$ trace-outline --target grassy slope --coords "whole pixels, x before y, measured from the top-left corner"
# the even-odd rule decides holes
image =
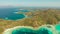
[[[38,10],[34,10],[34,13],[33,11],[25,13],[25,14],[29,17],[22,20],[14,21],[11,20],[11,21],[0,19],[0,33],[2,33],[5,29],[17,26],[29,26],[36,27],[46,24],[52,24],[53,25],[58,23],[59,20],[60,22],[60,10],[54,9],[56,10],[50,9],[46,10],[42,10],[44,11]]]

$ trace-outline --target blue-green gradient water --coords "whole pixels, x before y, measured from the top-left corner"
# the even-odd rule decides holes
[[[48,32],[50,32],[50,31],[46,29],[42,28],[42,29],[35,30],[26,28],[22,28],[14,30],[13,30],[12,34],[52,34]]]
[[[0,8],[0,18],[3,19],[12,20],[16,20],[24,18],[26,16],[23,14],[17,14],[13,12],[16,12],[21,11],[17,8]],[[21,10],[25,12],[26,11],[28,10]]]
[[[50,28],[46,26],[44,26],[37,28],[36,29],[31,27],[30,28],[28,27],[24,27],[26,26],[22,27],[21,26],[10,29],[5,31],[4,34],[60,34],[60,24],[58,24],[54,26],[50,26]]]

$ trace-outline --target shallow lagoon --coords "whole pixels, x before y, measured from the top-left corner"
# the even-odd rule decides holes
[[[47,26],[42,26],[38,28],[35,29],[35,28],[27,26],[16,26],[18,27],[11,28],[4,31],[3,34],[57,34],[57,33],[54,27],[53,26],[49,26],[52,28],[48,28]]]
[[[56,32],[52,33],[54,32],[52,30],[54,29],[46,28],[44,27],[43,29],[43,27],[35,29],[31,27],[31,28],[28,27],[24,28],[26,27],[20,28],[22,27],[16,27],[18,28],[13,28],[9,29],[2,34],[55,34],[57,33]],[[24,18],[26,16],[23,14],[17,14],[13,12],[17,12],[19,10],[14,8],[8,8],[10,9],[6,8],[8,9],[0,9],[0,18],[6,19],[9,20],[15,20]],[[53,27],[55,27],[55,31],[57,31],[58,33],[57,34],[59,34],[60,34],[60,24],[58,24]],[[23,11],[25,12],[24,9]],[[46,25],[46,27],[47,27],[47,26]]]

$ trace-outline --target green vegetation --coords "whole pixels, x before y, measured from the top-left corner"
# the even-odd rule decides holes
[[[45,24],[52,24],[53,25],[58,24],[58,23],[60,20],[60,10],[58,9],[51,9],[43,10],[37,9],[33,9],[30,11],[25,13],[26,16],[27,14],[27,18],[26,18],[22,20],[12,21],[14,20],[6,20],[0,19],[0,33],[6,29],[7,28],[9,28],[17,26],[27,26],[38,27]]]

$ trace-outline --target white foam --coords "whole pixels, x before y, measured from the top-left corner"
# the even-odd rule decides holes
[[[13,12],[17,14],[19,12]]]

